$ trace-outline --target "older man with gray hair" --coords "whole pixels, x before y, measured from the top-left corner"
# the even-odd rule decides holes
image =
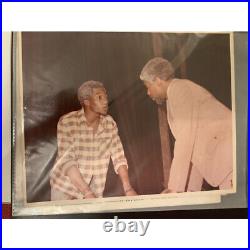
[[[78,99],[82,107],[80,110],[71,112],[61,117],[58,123],[57,131],[58,151],[56,162],[50,174],[51,194],[51,200],[64,200],[102,197],[105,185],[107,172],[109,163],[111,156],[113,163],[115,172],[120,176],[124,190],[125,196],[137,195],[130,183],[128,173],[128,167],[122,144],[118,132],[117,125],[111,116],[107,115],[108,107],[108,100],[106,90],[101,82],[91,80],[84,83],[78,88]]]
[[[204,179],[212,186],[221,189],[232,189],[233,166],[232,141],[232,114],[230,110],[216,99],[212,94],[202,87],[189,80],[174,78],[174,69],[169,61],[161,57],[157,57],[150,60],[143,68],[140,77],[147,89],[147,93],[150,98],[159,104],[166,102],[169,127],[175,139],[174,152],[170,172],[168,187],[163,193],[173,192],[196,191],[201,191],[203,180]]]

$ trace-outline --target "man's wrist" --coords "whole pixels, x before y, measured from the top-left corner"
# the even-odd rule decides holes
[[[84,192],[84,195],[85,197],[89,195],[93,195],[93,193],[90,189],[89,191]]]
[[[83,188],[81,192],[82,192],[84,196],[88,195],[93,193],[91,189],[88,187],[87,188]]]
[[[134,190],[131,184],[129,183],[131,182],[125,182],[127,183],[123,183],[123,187],[124,191],[125,194],[129,192]]]
[[[125,182],[124,181],[123,186],[124,191],[133,187],[131,185],[130,183],[131,182]]]
[[[134,190],[131,186],[128,188],[124,189],[124,192],[125,194],[129,192]]]

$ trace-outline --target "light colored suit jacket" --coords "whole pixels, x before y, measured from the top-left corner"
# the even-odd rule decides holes
[[[211,186],[218,186],[232,171],[233,162],[232,155],[232,111],[225,106],[213,97],[212,94],[200,86],[188,80],[180,79],[173,79],[168,88],[167,93],[167,102],[168,120],[170,128],[175,139],[174,154],[171,166],[168,188],[175,191],[180,192],[184,191],[187,180],[190,164],[191,161],[193,166],[197,168],[200,173]]]

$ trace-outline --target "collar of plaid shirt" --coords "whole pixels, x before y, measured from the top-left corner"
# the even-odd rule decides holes
[[[88,126],[87,121],[85,114],[85,112],[83,108],[79,111],[78,116],[78,118],[80,122],[81,123],[89,129],[92,129],[92,127]],[[98,126],[96,133],[96,134],[100,134],[105,128],[105,116],[101,115],[100,114],[100,118]]]

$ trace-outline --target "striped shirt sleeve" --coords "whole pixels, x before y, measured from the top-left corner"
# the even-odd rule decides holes
[[[57,133],[58,153],[58,159],[57,163],[61,168],[64,174],[65,174],[66,170],[73,166],[77,166],[77,162],[75,161],[74,146],[73,140],[72,136],[71,136],[68,128],[69,128],[68,124],[65,122],[63,118],[61,118],[58,123],[57,129]]]

